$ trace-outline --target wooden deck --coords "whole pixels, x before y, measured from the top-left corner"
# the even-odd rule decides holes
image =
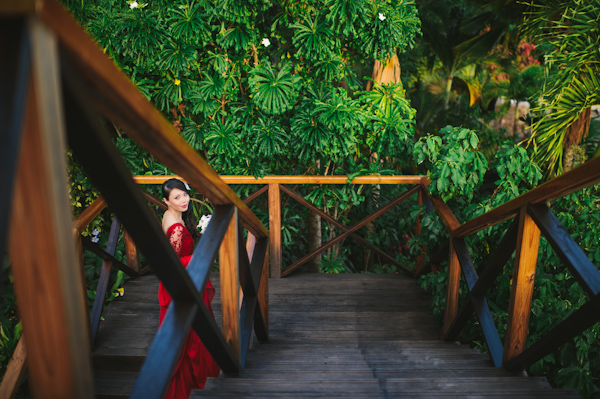
[[[427,398],[579,398],[575,390],[553,390],[545,378],[516,375],[493,367],[489,356],[467,346],[439,341],[439,328],[429,309],[429,295],[419,288],[414,279],[395,275],[325,275],[306,274],[270,280],[270,343],[257,345],[249,352],[246,367],[238,376],[221,376],[208,382],[205,390],[193,392],[191,398],[233,398],[256,397],[297,399],[302,398],[389,398],[404,397]],[[132,387],[158,325],[157,280],[153,275],[129,281],[125,286],[125,295],[117,299],[106,308],[93,354],[96,377],[96,393],[98,398],[127,397]],[[217,278],[212,278],[217,290],[214,306],[218,324],[220,307]]]

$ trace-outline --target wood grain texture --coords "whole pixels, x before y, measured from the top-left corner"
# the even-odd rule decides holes
[[[448,281],[447,285],[446,306],[444,314],[444,321],[443,326],[445,335],[447,334],[457,315],[458,311],[458,307],[459,291],[461,270],[460,265],[453,243],[451,239],[449,247]]]
[[[326,176],[304,175],[269,175],[259,178],[251,176],[220,175],[219,177],[228,184],[341,184],[345,185],[348,184],[348,175]],[[421,184],[423,176],[419,175],[398,175],[394,176],[376,175],[368,175],[355,177],[350,184],[392,184],[396,185],[403,184]],[[139,184],[161,184],[169,178],[181,178],[177,176],[144,176],[140,175],[134,177]]]
[[[421,254],[417,256],[417,259],[415,265],[415,275],[420,274],[424,266],[425,254],[426,248],[422,248]],[[415,236],[419,236],[421,234],[422,226],[421,219],[421,215],[419,211],[415,224]],[[423,189],[420,189],[418,195],[417,205],[422,207],[423,203],[423,198],[426,194]]]
[[[452,232],[457,229],[461,226],[460,222],[458,221],[453,213],[445,202],[441,199],[433,197],[430,197],[430,200],[442,222],[452,237],[456,235]]]
[[[24,336],[21,336],[6,369],[0,385],[0,398],[7,399],[13,399],[16,394],[23,376],[27,368],[27,354]]]
[[[590,297],[597,296],[600,292],[600,270],[590,261],[588,257],[563,227],[555,216],[545,204],[528,206],[528,211],[531,216],[560,259],[562,260],[582,287]]]
[[[282,274],[282,254],[281,221],[281,210],[280,189],[278,184],[269,184],[268,201],[269,209],[270,253],[270,278],[281,278]]]
[[[222,320],[223,335],[232,352],[233,352],[238,362],[241,360],[241,339],[239,307],[239,295],[240,287],[238,267],[239,260],[238,245],[238,228],[237,209],[236,209],[221,244],[219,252],[219,266],[221,286]]]
[[[62,102],[59,95],[57,46],[52,34],[33,20],[30,26],[33,44],[34,84],[30,88],[27,105],[28,113],[25,123],[14,196],[10,240],[10,256],[13,262],[14,286],[29,353],[29,376],[33,394],[38,397],[92,398],[91,362],[89,355],[89,339],[85,325],[87,306],[81,300],[83,296],[72,232],[70,203],[67,191],[66,162]]]
[[[597,295],[574,312],[540,339],[524,351],[507,362],[503,365],[509,370],[522,370],[548,355],[563,345],[572,340],[578,335],[600,321],[600,295]]]
[[[251,202],[263,193],[268,190],[269,186],[267,185],[265,185],[244,199],[244,203],[248,204],[249,203]]]
[[[102,313],[112,266],[112,260],[104,260],[101,268],[96,291],[96,295],[94,301],[90,318],[91,320],[91,324],[92,340],[95,341]],[[113,217],[111,228],[107,245],[106,251],[109,255],[114,256],[116,251],[121,225],[119,221],[116,217]]]
[[[267,248],[263,265],[261,272],[261,276],[259,284],[258,295],[259,307],[262,315],[262,319],[264,324],[264,329],[263,334],[257,333],[257,337],[261,343],[266,343],[269,339],[269,249]]]
[[[490,354],[495,367],[502,367],[503,347],[495,324],[487,302],[483,294],[479,295],[472,295],[468,297],[471,302],[480,326]],[[464,239],[457,238],[453,238],[452,242],[469,292],[472,292],[478,280],[477,273]]]
[[[82,211],[79,215],[73,222],[73,228],[77,230],[80,235],[85,229],[104,209],[107,205],[106,200],[102,196],[98,196],[84,211]]]
[[[127,266],[136,272],[140,272],[140,263],[139,254],[132,237],[124,227],[123,232],[125,248],[127,261]]]
[[[508,312],[507,329],[504,347],[503,363],[506,363],[525,350],[526,346],[529,317],[535,277],[540,235],[539,229],[527,211],[527,206],[525,205],[520,209],[519,220],[519,230],[517,238],[517,244],[511,291],[511,295]]]
[[[193,187],[208,198],[214,204],[233,204],[239,209],[240,217],[254,234],[260,237],[268,236],[268,231],[237,195],[233,191],[214,171],[208,164],[174,129],[168,120],[157,110],[153,107],[131,82],[102,51],[56,0],[45,0],[40,15],[41,19],[54,31],[67,55],[80,75],[86,81],[88,93],[103,115],[117,124],[137,143],[153,154],[164,164],[182,176]]]

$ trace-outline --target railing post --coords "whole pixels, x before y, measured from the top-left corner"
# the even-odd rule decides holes
[[[270,244],[269,246],[271,266],[270,273],[271,278],[281,278],[282,268],[282,255],[281,232],[281,211],[280,192],[279,183],[269,184],[268,200],[269,204],[269,222]]]
[[[123,230],[125,247],[127,259],[127,266],[136,272],[139,272],[140,270],[139,254],[138,253],[137,248],[132,238],[124,227],[121,229]]]
[[[29,20],[34,68],[33,81],[28,94],[27,108],[13,200],[10,241],[10,256],[13,263],[14,285],[27,346],[30,386],[34,397],[90,398],[94,396],[89,342],[84,315],[87,310],[82,300],[81,281],[78,275],[75,243],[72,238],[71,212],[67,186],[64,126],[59,74],[58,44],[54,36],[34,17]]]
[[[461,270],[460,265],[452,239],[451,238],[450,242],[448,273],[448,281],[446,303],[446,307],[444,315],[444,334],[445,336],[457,315],[458,311],[459,290]]]
[[[241,338],[240,323],[239,300],[240,285],[239,278],[239,270],[238,231],[239,230],[237,209],[236,207],[220,247],[219,252],[219,259],[220,281],[222,309],[222,326],[225,339],[239,363],[241,359]]]
[[[503,365],[524,351],[526,345],[530,308],[533,292],[540,237],[540,230],[531,217],[527,212],[527,204],[521,207],[519,218],[519,227],[511,291],[511,295],[508,312],[507,331],[504,346]]]

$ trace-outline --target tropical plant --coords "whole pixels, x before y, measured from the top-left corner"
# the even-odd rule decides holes
[[[598,20],[600,16],[600,0],[581,1],[573,0],[555,1],[542,0],[528,3],[529,7],[522,29],[545,49],[545,82],[542,89],[540,106],[531,111],[538,114],[538,119],[532,126],[532,137],[531,142],[534,152],[534,159],[545,166],[547,177],[562,173],[564,169],[564,155],[567,148],[580,142],[589,129],[589,107],[600,103],[600,81],[598,77],[600,70],[600,33],[598,29]]]

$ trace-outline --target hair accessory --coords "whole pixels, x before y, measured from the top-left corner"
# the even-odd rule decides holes
[[[188,191],[192,190],[191,189],[189,185],[185,182],[183,182],[183,183]]]

